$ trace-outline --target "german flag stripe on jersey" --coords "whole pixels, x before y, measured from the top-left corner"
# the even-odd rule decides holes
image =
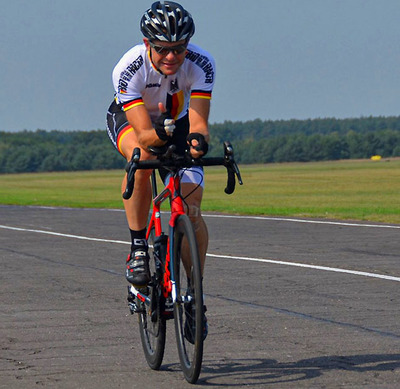
[[[180,91],[172,95],[172,106],[170,110],[172,118],[176,120],[177,120],[179,115],[182,111],[184,106],[184,95],[183,91]],[[168,103],[167,101],[167,105],[168,107]],[[168,97],[167,100],[168,102]]]
[[[136,99],[135,99],[123,104],[122,108],[125,112],[132,108],[137,106],[140,105],[144,105],[143,99],[141,97]]]
[[[122,151],[121,146],[120,146],[123,139],[127,134],[133,131],[133,127],[131,125],[127,124],[123,129],[119,131],[117,139],[117,147],[119,152],[125,157],[126,157]]]
[[[211,98],[212,93],[213,92],[209,91],[193,90],[191,93],[191,98],[197,98],[210,100]]]

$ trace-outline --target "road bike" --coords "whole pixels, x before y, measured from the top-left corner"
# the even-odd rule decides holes
[[[181,192],[181,171],[194,166],[209,166],[224,165],[227,171],[227,185],[224,192],[231,194],[235,190],[236,179],[242,184],[240,172],[235,160],[232,145],[228,142],[224,142],[224,157],[192,159],[188,154],[183,156],[177,155],[173,145],[166,148],[151,148],[152,153],[158,158],[153,160],[140,160],[140,148],[135,148],[131,160],[126,164],[127,184],[123,196],[126,199],[130,198],[134,189],[135,173],[138,169],[153,169],[151,176],[152,190],[152,207],[147,226],[146,236],[149,246],[151,280],[145,288],[137,288],[132,285],[128,285],[128,304],[132,314],[138,314],[139,328],[143,349],[148,365],[155,370],[159,369],[163,360],[166,337],[166,321],[174,318],[177,346],[181,367],[186,380],[190,383],[195,383],[200,375],[203,353],[204,329],[204,309],[201,267],[196,237],[192,224],[185,211],[185,200]],[[164,230],[161,217],[161,204],[168,199],[170,204],[170,213],[167,234]],[[164,189],[158,194],[155,169],[165,169],[168,173]]]

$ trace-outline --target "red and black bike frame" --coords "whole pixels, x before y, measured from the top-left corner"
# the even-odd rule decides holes
[[[233,150],[232,145],[228,142],[224,142],[224,157],[208,158],[201,158],[197,160],[180,157],[177,159],[172,158],[169,162],[165,162],[166,156],[171,157],[175,150],[174,146],[169,146],[164,156],[164,162],[159,159],[140,161],[140,149],[136,148],[133,153],[131,160],[126,166],[127,178],[127,185],[122,198],[129,199],[132,194],[134,187],[134,176],[137,169],[151,169],[168,168],[169,165],[174,167],[167,179],[168,181],[163,190],[159,195],[157,192],[156,175],[154,169],[151,175],[153,196],[152,214],[148,225],[146,238],[149,240],[150,234],[153,228],[154,228],[156,238],[162,235],[161,212],[161,205],[165,200],[170,199],[171,215],[169,221],[169,230],[168,243],[164,268],[164,274],[162,282],[163,292],[165,298],[171,295],[173,304],[176,302],[177,294],[175,286],[175,282],[174,267],[172,262],[174,254],[174,231],[178,216],[185,214],[184,202],[181,196],[181,183],[179,169],[186,168],[193,166],[213,166],[222,165],[226,167],[228,176],[227,185],[225,189],[225,193],[229,194],[233,193],[235,186],[235,176],[237,177],[239,184],[242,184],[240,173],[236,163],[233,157]],[[129,285],[130,292],[147,305],[151,305],[151,299],[146,295],[132,285]]]
[[[149,241],[151,231],[154,227],[155,239],[163,234],[161,218],[161,204],[168,199],[170,199],[171,214],[169,220],[169,236],[164,267],[162,284],[164,297],[166,298],[171,295],[173,304],[176,300],[176,295],[174,270],[170,259],[173,258],[174,236],[174,230],[176,221],[179,216],[185,213],[184,205],[180,193],[180,178],[178,173],[168,176],[168,182],[161,193],[157,194],[156,174],[154,170],[151,175],[153,196],[152,205],[152,213],[147,228],[146,239]],[[131,285],[129,290],[140,300],[149,305],[151,300],[132,285]]]

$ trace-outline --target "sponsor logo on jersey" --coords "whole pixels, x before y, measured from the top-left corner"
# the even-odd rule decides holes
[[[139,70],[144,63],[143,57],[140,55],[139,57],[126,67],[124,71],[121,72],[119,81],[118,86],[118,92],[123,94],[127,93],[127,87],[129,82],[132,78],[135,73]]]
[[[205,83],[213,83],[214,77],[214,70],[212,64],[206,56],[202,55],[199,53],[189,50],[186,56],[187,60],[188,59],[197,65],[204,71],[205,75]]]
[[[146,85],[146,88],[160,88],[161,86],[161,84],[159,83],[150,83]]]

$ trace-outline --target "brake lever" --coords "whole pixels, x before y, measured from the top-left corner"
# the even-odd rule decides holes
[[[233,170],[237,178],[240,185],[243,185],[243,183],[238,165],[234,159],[234,154],[233,147],[230,142],[226,141],[224,143],[225,158],[226,164],[230,166]]]
[[[169,145],[165,153],[159,158],[162,159],[170,159],[176,150],[176,146],[174,145]]]
[[[225,193],[230,194],[234,192],[236,183],[235,176],[236,176],[240,185],[243,185],[240,172],[237,164],[234,159],[234,153],[233,148],[230,142],[226,141],[224,143],[224,164],[227,169],[228,177],[228,181],[227,186],[225,189]]]

